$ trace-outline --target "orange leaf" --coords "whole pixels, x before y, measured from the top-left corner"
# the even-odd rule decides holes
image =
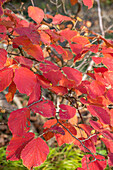
[[[78,1],[79,0],[70,0],[71,4],[71,5],[75,5]]]
[[[53,19],[52,23],[56,25],[56,24],[60,24],[64,21],[70,21],[72,19],[70,17],[64,16],[60,14],[58,14],[54,16]]]
[[[36,22],[39,24],[40,24],[44,17],[44,13],[43,10],[37,7],[29,6],[28,9],[28,13],[29,17],[30,17]]]
[[[83,0],[84,5],[88,6],[88,10],[89,9],[93,7],[93,0]]]
[[[11,102],[13,99],[14,95],[16,92],[16,86],[14,82],[12,80],[12,82],[9,87],[8,92],[5,96],[7,100],[7,102]]]

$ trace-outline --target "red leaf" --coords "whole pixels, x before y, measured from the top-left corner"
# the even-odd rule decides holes
[[[5,39],[7,30],[5,26],[1,25],[0,26],[0,40],[1,40]],[[2,49],[2,50],[6,51],[3,49]],[[1,50],[1,49],[0,48],[0,50]]]
[[[68,131],[64,128],[58,123],[57,122],[57,120],[55,119],[50,119],[52,120],[48,120],[46,123],[45,121],[44,128],[51,128],[51,125],[53,128],[56,123],[57,123],[56,127],[57,126],[58,126],[62,128],[62,132],[64,133],[60,134],[55,134],[55,136],[59,146],[63,145],[65,143],[71,143],[75,140]],[[73,135],[77,135],[77,132],[74,126],[69,123],[64,122],[66,121],[59,120],[60,124],[61,122],[63,126],[64,125]],[[65,136],[64,134],[65,132]]]
[[[78,1],[79,0],[70,0],[71,4],[71,5],[75,5]]]
[[[105,81],[106,81],[110,84],[109,85],[113,86],[113,71],[106,71],[105,73],[104,71],[104,75],[103,73]]]
[[[51,47],[55,49],[59,54],[63,55],[67,55],[66,51],[59,45],[51,44]]]
[[[88,40],[89,39],[83,36],[75,36],[70,40],[75,43],[80,44],[84,47],[85,45],[90,43],[90,41]]]
[[[55,133],[59,133],[60,134],[65,135],[65,133],[63,129],[57,125],[53,126],[49,129]]]
[[[23,135],[24,132],[28,132],[30,128],[30,110],[27,108],[21,108],[23,109],[19,109],[15,111],[11,112],[8,120],[8,124],[9,128],[13,134],[13,135],[17,135],[19,136]]]
[[[64,21],[70,21],[72,19],[70,17],[64,16],[60,14],[58,14],[54,16],[53,19],[52,23],[56,25],[56,24],[60,24]]]
[[[64,95],[68,93],[68,92],[67,88],[60,86],[53,86],[49,88],[49,90],[57,94],[58,95]]]
[[[60,35],[66,39],[66,40],[70,42],[72,38],[78,34],[79,34],[77,31],[68,29],[65,29],[61,31],[60,34]]]
[[[113,109],[111,109],[110,112],[110,124],[113,128]]]
[[[65,129],[61,126],[61,127],[65,133],[65,135],[57,134],[55,134],[55,136],[59,146],[63,145],[65,143],[71,143],[75,141],[75,138],[71,136],[71,134]],[[74,125],[73,127],[70,123],[64,123],[61,121],[60,121],[73,135],[77,135],[77,132],[75,128],[74,129]]]
[[[46,100],[44,100],[31,106],[30,107],[30,108],[33,112],[38,113],[43,116],[45,117],[49,117],[47,118],[54,116],[55,116],[56,112],[55,107],[52,101]]]
[[[33,63],[33,61],[22,56],[16,56],[14,57],[16,61],[18,61],[19,64],[21,64],[21,66],[25,66],[30,69],[32,67]]]
[[[41,89],[39,84],[37,83],[36,83],[31,94],[30,95],[29,102],[28,100],[28,105],[29,105],[34,102],[38,101],[41,97]]]
[[[107,54],[103,56],[105,57],[102,58],[102,63],[107,67],[109,71],[113,71],[113,57],[108,57]]]
[[[29,143],[34,137],[34,133],[28,132],[30,133],[26,133],[21,136],[13,136],[7,148],[6,152],[7,158],[6,156],[7,160],[13,160],[11,161],[19,160],[20,158],[21,152],[28,142]]]
[[[59,81],[59,85],[67,88],[71,89],[76,87],[75,81],[71,80],[70,80],[66,77],[63,75],[62,79]]]
[[[23,164],[29,169],[33,168],[33,167],[41,165],[46,159],[48,154],[49,154],[49,148],[45,142],[45,141],[38,137],[38,138],[31,140],[25,147],[22,151],[21,154],[21,159],[23,160]]]
[[[94,68],[94,72],[99,73],[99,72],[103,73],[107,71],[108,71],[108,69],[104,67],[97,67],[99,68]],[[98,64],[99,64],[99,63],[98,62]],[[96,74],[95,73],[95,75],[96,75]]]
[[[108,160],[108,164],[110,167],[113,166],[113,153],[109,153],[108,155],[109,159]]]
[[[6,64],[7,56],[7,51],[3,49],[0,48],[0,69],[3,69],[4,67],[5,62]]]
[[[48,120],[45,122],[43,127],[45,128],[49,128],[58,122],[57,121],[56,119],[51,119],[49,120]]]
[[[62,104],[58,106],[60,107],[60,109],[59,113],[59,117],[62,119],[72,119],[70,118],[74,117],[75,113],[76,113],[76,109],[72,107],[67,105]]]
[[[102,129],[102,125],[95,121],[91,120],[90,119],[90,123],[93,128],[98,131],[100,131]]]
[[[1,3],[0,4],[0,16],[3,15],[3,9]]]
[[[61,71],[59,70],[55,71],[57,70],[52,70],[47,73],[43,73],[44,77],[50,81],[51,81],[52,85],[55,86],[57,85],[60,80],[61,80],[63,75]]]
[[[72,52],[68,49],[65,50],[66,54],[66,55],[63,53],[62,57],[64,61],[66,61],[67,63],[67,61],[72,59],[73,57],[73,56]]]
[[[13,41],[14,45],[13,43],[13,47],[16,43],[16,47],[14,48],[17,48],[20,44],[22,46],[23,50],[25,50],[29,55],[33,56],[36,60],[40,61],[44,60],[43,53],[41,47],[38,45],[33,44],[28,37],[24,36],[18,36],[20,37],[16,37]]]
[[[94,53],[97,53],[99,49],[99,44],[95,45],[97,44],[93,44],[91,45],[89,46],[91,47],[85,47],[85,49]]]
[[[89,169],[87,170],[103,170],[107,165],[107,163],[104,157],[99,155],[95,155],[96,159],[100,159],[90,163],[91,160],[95,160],[94,159],[92,155],[84,155],[84,157],[82,159],[82,166],[85,170]]]
[[[104,137],[113,141],[113,133],[109,132],[111,131],[106,130],[102,130],[101,133]]]
[[[40,38],[43,43],[50,45],[51,41],[50,36],[46,33],[43,31],[39,32],[40,34]]]
[[[11,102],[13,99],[14,95],[16,92],[16,86],[14,82],[12,80],[12,82],[9,87],[8,92],[5,96],[7,100],[7,102]]]
[[[81,44],[70,44],[70,47],[73,53],[77,54],[76,55],[81,53],[83,49],[83,48]],[[78,58],[80,58],[79,56]]]
[[[88,6],[88,10],[89,9],[93,7],[93,0],[83,0],[84,5]]]
[[[106,110],[101,107],[92,105],[88,106],[87,107],[87,108],[89,111],[93,116],[97,116],[100,120],[102,123],[106,124],[110,124],[110,119],[109,112],[106,107]]]
[[[94,80],[94,82],[93,80],[89,86],[87,86],[88,92],[91,98],[95,98],[99,96],[102,96],[104,94],[105,90],[105,85],[100,82],[101,81]]]
[[[113,153],[113,141],[109,140],[105,138],[101,138],[102,142],[103,141],[107,148],[109,152]]]
[[[44,17],[44,13],[43,10],[37,7],[29,6],[28,9],[28,13],[29,17],[30,17],[36,22],[39,24],[41,23]]]
[[[44,60],[44,65],[42,62],[40,65],[40,70],[44,72],[45,73],[50,72],[48,71],[55,70],[55,71],[59,70],[59,67],[50,61]]]
[[[2,7],[3,3],[7,0],[1,0],[0,3],[0,16],[3,15],[3,9]]]
[[[88,125],[84,124],[80,124],[79,126],[86,132],[88,136],[91,136],[91,131],[94,129]],[[97,141],[97,135],[94,136],[89,139],[92,140],[95,144]]]
[[[88,148],[91,152],[96,153],[96,148],[92,140],[89,139],[89,140],[86,140],[87,139],[82,137],[82,138],[79,138],[79,140],[85,140],[83,143],[85,145],[85,147],[82,146],[81,143],[78,140],[76,140],[74,142],[75,145],[79,146],[80,149],[85,152],[90,152],[86,148]],[[85,148],[85,147],[87,147]]]
[[[40,69],[43,73],[43,76],[50,81],[51,81],[51,82],[53,86],[57,85],[57,84],[61,79],[63,75],[61,71],[60,72],[59,67],[54,64],[50,61],[45,60],[45,61],[44,65],[42,62],[40,65]]]
[[[26,36],[30,39],[33,44],[39,44],[40,40],[40,38],[41,38],[39,33],[37,32],[37,28],[33,27],[33,28],[29,26],[30,27],[19,27],[14,29],[18,34],[22,36]]]
[[[4,88],[5,90],[7,86],[8,87],[12,81],[13,77],[13,69],[11,68],[5,68],[1,70],[0,71],[0,92],[4,90]]]
[[[87,88],[90,84],[90,82],[86,80],[84,81],[80,82],[82,83],[76,88],[82,93],[87,94]]]
[[[53,136],[54,138],[54,132],[49,130],[52,128],[50,127],[54,127],[55,124],[58,125],[57,122],[57,120],[55,119],[52,119],[48,120],[45,122],[43,128],[44,126],[44,131],[43,129],[44,134],[43,137],[44,137],[46,141],[52,138]]]
[[[113,103],[113,89],[109,89],[107,92],[107,94],[106,94],[108,99]]]
[[[47,141],[54,137],[54,133],[47,128],[43,130],[44,134],[43,136],[46,141]]]
[[[16,86],[20,93],[24,93],[28,95],[28,97],[31,93],[37,81],[36,82],[36,77],[34,73],[28,69],[24,67],[19,67],[19,68],[15,70],[15,74],[14,81],[16,85]]]
[[[43,88],[49,88],[50,87],[51,89],[51,82],[44,77],[44,76],[37,74],[36,75],[38,80],[40,84]]]
[[[68,79],[76,81],[75,82],[75,84],[76,86],[80,84],[82,80],[82,73],[79,71],[73,68],[67,67],[63,67],[62,69],[65,74],[66,74]]]

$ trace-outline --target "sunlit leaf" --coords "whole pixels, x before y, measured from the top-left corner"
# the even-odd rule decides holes
[[[30,70],[27,68],[23,67],[19,67],[19,68],[15,70],[14,83],[15,83],[17,88],[19,91],[19,92],[24,93],[28,95],[30,95],[37,81],[36,82],[36,77],[34,73]]]
[[[49,148],[45,141],[43,140],[39,137],[38,138],[31,140],[24,148],[21,153],[21,159],[23,160],[23,164],[29,169],[30,169],[37,166],[41,165],[46,159],[48,154],[49,154]]]
[[[88,6],[88,9],[92,8],[93,4],[93,0],[83,0],[84,5]]]
[[[43,10],[37,7],[29,6],[28,9],[28,13],[29,17],[30,17],[36,22],[39,24],[41,23],[44,17],[44,13]]]

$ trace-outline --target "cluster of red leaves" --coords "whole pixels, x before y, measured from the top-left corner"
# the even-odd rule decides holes
[[[12,101],[16,90],[29,96],[28,105],[24,108],[12,112],[9,117],[8,124],[9,128],[13,135],[6,152],[8,160],[17,160],[21,158],[23,160],[23,164],[30,169],[43,163],[46,159],[49,152],[49,148],[45,141],[39,135],[36,139],[34,133],[30,132],[30,111],[37,113],[47,118],[51,118],[44,125],[44,133],[42,134],[46,141],[51,139],[54,135],[60,147],[64,143],[73,143],[78,146],[85,152],[89,152],[89,155],[84,156],[82,160],[82,168],[77,169],[94,169],[103,170],[106,166],[107,162],[104,157],[96,154],[96,144],[98,139],[104,142],[108,150],[108,162],[109,166],[113,166],[113,153],[112,149],[113,139],[113,122],[112,118],[113,111],[108,109],[108,107],[113,101],[113,68],[112,64],[113,50],[113,46],[112,42],[106,40],[102,37],[97,36],[97,44],[92,44],[91,41],[92,37],[87,38],[83,36],[77,31],[68,29],[58,30],[52,29],[50,24],[42,24],[43,19],[51,18],[52,20],[51,24],[55,27],[62,23],[64,21],[75,21],[71,18],[58,14],[53,17],[45,14],[40,8],[30,6],[28,9],[28,14],[36,23],[32,23],[25,20],[22,20],[9,10],[4,10],[4,15],[0,19],[0,39],[2,43],[6,43],[7,46],[11,45],[13,49],[11,54],[6,49],[0,48],[0,92],[9,87],[6,96],[8,102]],[[63,63],[73,59],[73,63],[75,63],[83,58],[89,51],[93,53],[92,59],[97,67],[100,62],[104,66],[95,68],[91,73],[86,73],[91,78],[88,80],[82,80],[83,74],[75,68],[64,66]],[[77,96],[80,96],[81,94],[85,94],[85,98],[81,97],[80,102],[85,105],[92,116],[97,118],[98,121],[90,120],[90,125],[82,124],[78,125],[78,121],[76,113],[78,109],[77,100]],[[42,97],[41,88],[47,89],[53,93],[66,99],[70,102],[70,105],[62,104],[59,105],[58,113],[56,115],[56,107],[53,102]],[[90,8],[92,5],[92,0],[83,0],[84,4]],[[77,105],[73,104],[73,99],[69,94],[70,90],[76,93],[74,100]],[[56,64],[47,59],[49,55],[56,60]],[[33,72],[32,67],[37,64],[37,72]],[[66,42],[69,48],[65,48],[60,44]],[[73,6],[77,1],[71,0]],[[96,57],[97,51],[101,57]],[[99,44],[100,39],[104,43]],[[17,50],[20,53],[13,53]],[[62,66],[58,64],[61,61]],[[54,50],[57,54],[55,56]],[[92,135],[93,129],[95,131]]]

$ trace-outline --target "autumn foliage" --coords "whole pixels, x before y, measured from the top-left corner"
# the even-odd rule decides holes
[[[49,148],[46,142],[54,136],[55,136],[59,146],[65,143],[73,143],[79,147],[80,149],[88,154],[83,157],[82,162],[82,168],[78,168],[78,170],[95,169],[101,170],[105,169],[106,165],[113,166],[113,110],[108,108],[113,104],[113,42],[105,39],[100,35],[86,30],[87,36],[81,34],[80,30],[69,28],[60,29],[60,25],[69,21],[75,24],[76,19],[58,14],[54,16],[45,14],[43,10],[37,7],[29,6],[28,9],[28,15],[34,22],[30,22],[20,18],[10,10],[2,8],[4,1],[0,0],[1,7],[0,12],[0,42],[8,47],[6,49],[0,48],[0,91],[2,91],[9,87],[6,96],[7,101],[11,102],[17,90],[21,93],[26,94],[29,98],[28,105],[25,107],[11,112],[8,121],[9,128],[12,133],[12,138],[7,147],[6,156],[7,154],[7,160],[13,160],[11,161],[22,159],[25,166],[29,169],[41,165],[46,159],[49,152]],[[43,133],[36,138],[34,133],[30,132],[30,114],[31,112],[39,114],[47,119],[44,125]],[[76,66],[77,62],[86,59],[86,55],[90,57],[90,61],[93,62],[93,66],[91,70],[84,73],[79,71]],[[105,144],[108,151],[108,156],[106,159],[104,156],[96,154],[96,145],[100,140]],[[91,116],[89,124],[85,124],[81,113],[81,107],[86,108],[90,112]],[[42,88],[48,91],[54,96],[60,100],[57,104],[54,100],[46,98],[42,92]],[[90,8],[94,5],[92,0],[83,0],[83,3]],[[76,4],[78,0],[70,0],[72,5]],[[78,125],[78,118],[79,116],[81,121]],[[52,22],[47,22],[49,18]],[[63,99],[68,102],[62,102]],[[83,78],[87,75],[87,79]]]

